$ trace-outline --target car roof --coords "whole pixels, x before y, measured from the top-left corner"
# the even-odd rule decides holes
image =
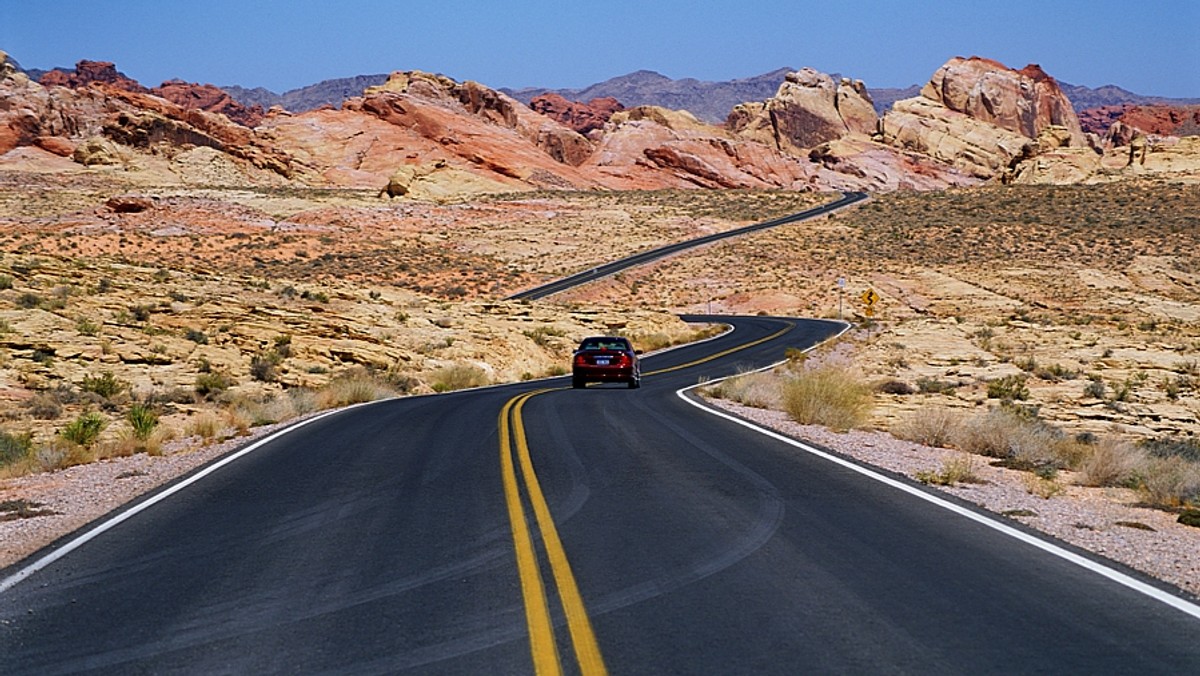
[[[618,336],[592,336],[583,339],[580,343],[581,347],[598,347],[603,346],[607,347],[620,346],[628,348],[632,346],[631,342],[626,338]]]

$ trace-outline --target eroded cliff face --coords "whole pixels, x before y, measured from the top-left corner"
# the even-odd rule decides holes
[[[737,105],[724,126],[710,125],[685,112],[652,107],[622,110],[618,101],[594,101],[587,105],[545,97],[535,110],[485,85],[414,71],[401,71],[341,107],[293,114],[276,107],[266,113],[234,107],[217,89],[173,80],[148,90],[104,62],[81,62],[75,73],[47,74],[45,85],[31,80],[0,60],[0,166],[42,171],[124,171],[150,184],[334,186],[374,190],[382,196],[433,199],[487,192],[538,189],[760,188],[798,190],[926,190],[984,182],[1067,182],[1115,180],[1127,175],[1187,176],[1198,167],[1195,144],[1162,134],[1163,116],[1125,110],[1104,137],[1083,134],[1067,100],[1053,80],[1034,65],[1018,71],[984,59],[953,59],[935,73],[918,97],[899,102],[883,119],[877,118],[863,83],[806,69],[786,75],[772,99]],[[1192,129],[1195,119],[1166,117],[1176,131]]]
[[[734,108],[726,122],[726,128],[739,137],[757,141],[795,155],[803,155],[807,150],[824,143],[852,135],[869,136],[876,131],[877,116],[863,82],[845,79],[835,82],[832,77],[808,68],[787,75],[774,97],[765,101],[744,103]]]
[[[994,61],[974,57],[951,59],[936,72],[918,97],[896,102],[880,123],[880,138],[884,143],[926,155],[983,179],[999,177],[1016,162],[1037,155],[1039,148],[1038,140],[1047,129],[1057,128],[1070,147],[1087,147],[1087,141],[1069,101],[1054,80],[1033,64],[1017,71]]]

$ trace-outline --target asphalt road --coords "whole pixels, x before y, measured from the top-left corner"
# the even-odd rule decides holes
[[[862,192],[846,192],[838,200],[801,212],[723,232],[716,233],[643,251],[618,260],[591,268],[577,273],[512,295],[508,298],[532,300],[545,298],[565,290],[609,276],[630,268],[652,262],[683,251],[718,241],[825,215],[867,199],[868,195]]]
[[[572,390],[565,379],[373,403],[339,412],[282,435],[150,506],[0,593],[0,674],[113,673],[472,673],[756,674],[837,673],[1195,673],[1200,665],[1199,618],[1044,550],[847,468],[694,408],[675,391],[699,380],[777,361],[787,347],[807,347],[842,328],[834,322],[740,318],[735,331],[716,340],[646,358],[641,390],[615,385]],[[0,572],[2,584],[24,568]]]

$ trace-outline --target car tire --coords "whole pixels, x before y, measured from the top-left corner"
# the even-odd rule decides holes
[[[640,377],[635,377],[628,382],[628,389],[636,389],[640,387]]]
[[[573,377],[572,380],[572,387],[576,389],[584,388],[586,386],[586,382],[583,378]]]

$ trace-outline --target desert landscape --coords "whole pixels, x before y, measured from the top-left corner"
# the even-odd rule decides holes
[[[784,412],[787,384],[825,363],[856,372],[871,404],[849,432],[836,424],[797,431],[868,462],[967,494],[980,475],[1044,502],[1096,503],[1148,510],[1145,516],[1088,521],[1090,530],[1169,543],[1152,562],[1126,560],[1109,541],[1098,549],[1197,594],[1200,490],[1200,150],[1195,111],[1128,107],[1078,115],[1052,77],[1033,66],[1018,71],[985,59],[954,58],[919,93],[878,115],[862,83],[805,69],[786,75],[773,99],[737,105],[723,126],[703,122],[686,111],[545,99],[530,107],[486,86],[413,71],[398,72],[340,106],[297,113],[244,106],[213,86],[173,82],[151,90],[94,61],[34,81],[8,64],[0,76],[0,373],[0,565],[7,565],[113,507],[281,423],[325,409],[368,400],[562,375],[576,340],[594,332],[621,332],[646,352],[711,334],[717,328],[683,324],[679,313],[760,314],[846,319],[853,329],[811,356],[795,355],[773,373],[748,376],[708,392],[723,405]],[[795,212],[835,199],[842,190],[867,190],[871,201],[827,217],[706,246],[536,303],[505,300],[515,292],[634,252]],[[950,472],[970,442],[913,425],[936,415],[961,425],[1002,413],[1011,429],[1037,431],[1037,441],[977,449],[966,471]],[[1141,462],[1103,479],[1086,462],[1111,446]],[[914,442],[897,452],[859,435]],[[107,496],[89,503],[66,495],[85,490]],[[870,288],[880,297],[869,313],[859,295]],[[925,461],[891,465],[894,454]]]

